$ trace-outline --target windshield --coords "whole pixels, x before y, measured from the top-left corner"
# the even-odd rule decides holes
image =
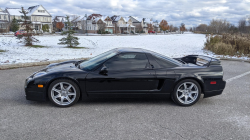
[[[146,50],[156,57],[158,57],[166,60],[167,61],[168,61],[177,65],[180,66],[183,64],[181,63],[180,62],[176,60],[163,55],[152,51],[150,51]]]
[[[89,71],[91,70],[105,61],[110,58],[116,55],[117,53],[114,48],[113,50],[111,50],[96,56],[90,59],[79,64],[80,69],[87,70],[85,71]]]

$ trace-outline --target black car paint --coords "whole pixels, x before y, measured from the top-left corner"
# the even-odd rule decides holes
[[[145,52],[138,49],[127,49],[123,49],[119,49],[120,53],[132,52],[136,52],[145,53],[149,61],[149,66],[143,70],[139,71],[126,71],[126,69],[121,72],[110,72],[106,75],[100,74],[99,72],[102,67],[102,64],[97,67],[94,71],[85,71],[75,66],[78,61],[68,61],[49,65],[41,71],[46,71],[47,74],[39,77],[33,78],[34,74],[29,77],[30,79],[26,79],[25,84],[26,100],[47,101],[47,94],[50,83],[57,79],[68,79],[72,80],[80,87],[81,97],[83,99],[97,95],[102,95],[106,94],[119,96],[120,95],[136,94],[145,95],[147,94],[156,95],[160,94],[169,95],[173,92],[175,85],[180,81],[186,79],[193,79],[197,81],[200,85],[205,98],[221,94],[222,93],[226,83],[223,79],[223,71],[222,66],[218,65],[202,66],[196,66],[187,64],[183,64],[183,66],[179,66],[170,68],[161,68],[154,58],[150,53]],[[209,83],[216,80],[217,84],[213,85]],[[44,88],[38,88],[38,84],[44,85]]]

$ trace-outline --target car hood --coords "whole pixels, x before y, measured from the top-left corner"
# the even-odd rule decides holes
[[[75,60],[73,61],[67,61],[59,63],[54,63],[47,66],[45,71],[49,73],[50,72],[55,72],[59,71],[57,72],[62,71],[62,72],[69,71],[84,71],[82,70],[77,67],[76,67],[75,63],[79,62],[77,61],[79,60]]]

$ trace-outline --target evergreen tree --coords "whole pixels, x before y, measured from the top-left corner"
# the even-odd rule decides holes
[[[63,35],[67,35],[67,37],[64,37],[58,41],[62,41],[61,42],[57,44],[62,45],[67,45],[69,47],[75,47],[81,43],[78,42],[79,38],[77,37],[72,36],[75,35],[73,34],[78,32],[75,32],[73,29],[72,31],[71,25],[71,21],[70,23],[69,18],[68,16],[66,17],[67,21],[67,26],[69,27],[68,30],[69,31],[65,31],[60,34]]]
[[[38,40],[33,37],[32,38],[32,33],[33,29],[31,27],[31,21],[28,21],[28,17],[29,18],[27,15],[28,13],[22,6],[20,13],[21,13],[24,15],[22,16],[24,20],[22,24],[23,25],[21,26],[25,28],[26,33],[23,34],[24,40],[25,45],[28,46],[32,46],[33,44],[31,43],[35,42],[39,42],[39,40]]]
[[[47,24],[43,25],[42,28],[43,32],[49,32],[49,25]]]
[[[15,32],[19,30],[19,26],[17,20],[15,18],[15,16],[11,23],[10,27],[12,32]]]

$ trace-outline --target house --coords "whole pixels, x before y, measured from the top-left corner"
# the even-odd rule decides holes
[[[160,29],[158,20],[153,20],[152,18],[153,23],[154,31],[159,32],[160,32]]]
[[[28,9],[24,9],[28,12],[27,16],[29,21],[31,21],[31,25],[34,30],[38,31],[42,31],[42,26],[46,24],[49,26],[50,31],[51,31],[53,27],[52,22],[52,17],[48,11],[41,5],[38,5],[30,7]],[[20,24],[20,29],[24,29],[25,28],[21,26],[22,22],[23,21],[24,21],[23,15],[21,12],[20,14],[21,8],[6,8],[5,10],[8,15],[8,19],[10,23],[15,17],[19,22]]]
[[[142,20],[141,18],[137,18],[132,16],[129,16],[132,21],[133,26],[135,26],[135,32],[138,33],[142,33],[143,31],[142,22],[141,24]]]
[[[102,17],[102,15],[100,14],[92,14],[88,16],[86,20],[85,20],[87,24],[85,28],[86,28],[87,33],[97,33],[98,27],[97,28],[97,23],[96,19],[98,18],[98,19]]]
[[[114,33],[115,27],[112,22],[112,19],[108,16],[103,15],[99,14],[92,14],[88,16],[86,20],[86,18],[83,18],[82,22],[84,25],[85,29],[83,27],[83,30],[88,30],[86,31],[89,33],[97,33],[99,29],[100,30],[103,30],[108,32],[112,34]],[[86,24],[87,22],[87,26]]]
[[[3,11],[0,7],[0,32],[6,32],[8,29],[8,25],[9,21],[8,17],[8,13],[5,12],[7,11]]]
[[[149,29],[148,24],[153,24],[153,23],[152,19],[146,18],[141,18],[130,16],[131,20],[132,19],[134,27],[135,25],[136,27],[136,32],[139,33],[146,33],[147,35],[148,31],[148,27]]]
[[[115,33],[129,33],[134,32],[135,34],[135,26],[133,24],[133,20],[129,17],[124,17],[115,15],[111,17],[112,21],[113,25],[114,23],[115,29]]]

